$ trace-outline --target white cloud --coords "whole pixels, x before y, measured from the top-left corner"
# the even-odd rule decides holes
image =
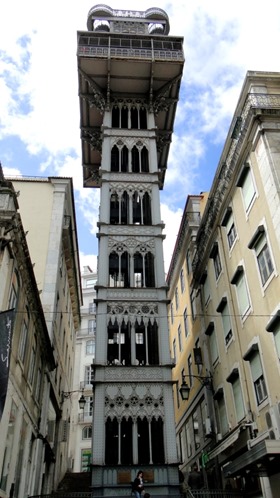
[[[93,254],[85,254],[82,252],[79,253],[80,259],[80,267],[82,272],[84,266],[89,266],[93,272],[97,270],[97,256]]]
[[[179,229],[183,212],[184,211],[180,208],[173,210],[171,210],[167,204],[161,203],[161,214],[163,221],[164,219],[165,227],[163,233],[169,235],[165,239],[163,243],[165,272],[167,273],[170,264],[171,258]]]

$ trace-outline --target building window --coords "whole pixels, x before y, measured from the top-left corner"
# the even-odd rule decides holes
[[[196,299],[195,290],[192,290],[190,298],[191,304],[191,308],[193,322],[195,320],[197,311],[196,310]]]
[[[14,309],[16,310],[18,302],[19,297],[20,281],[20,280],[17,269],[13,274],[12,281],[12,282],[9,299],[9,309]]]
[[[36,400],[39,401],[41,392],[42,374],[42,370],[41,366],[40,366],[37,371],[36,377],[36,381],[35,396]]]
[[[173,325],[174,321],[174,310],[173,303],[171,303],[170,308],[171,318],[171,322]]]
[[[221,261],[219,253],[218,243],[216,241],[213,246],[209,256],[213,261],[215,276],[217,282],[222,270]]]
[[[28,324],[26,320],[24,318],[21,329],[19,345],[18,350],[18,356],[22,363],[24,362],[26,350],[27,342],[28,328]]]
[[[266,235],[264,226],[260,225],[253,236],[248,245],[248,249],[254,249],[255,253],[262,284],[264,286],[274,271],[274,267],[269,247]]]
[[[251,169],[248,163],[246,163],[239,177],[237,184],[238,187],[241,187],[244,206],[246,213],[249,211],[256,197],[256,191],[254,183]]]
[[[94,302],[90,302],[89,305],[89,314],[94,314],[96,311],[96,304]]]
[[[189,382],[191,388],[193,384],[193,374],[192,359],[192,355],[189,355],[188,358],[187,362],[188,366],[188,370]]]
[[[187,308],[185,308],[183,313],[184,325],[185,336],[187,339],[188,333],[188,319]]]
[[[204,306],[207,306],[210,299],[210,290],[209,279],[207,275],[203,285],[203,294]]]
[[[226,228],[227,239],[229,248],[230,249],[232,248],[237,237],[237,234],[233,216],[232,212],[232,208],[229,207],[226,212],[221,224]]]
[[[85,385],[90,385],[93,379],[93,369],[91,365],[87,365],[86,367],[85,365],[85,373],[84,377]]]
[[[274,341],[277,355],[279,362],[280,360],[280,310],[277,310],[276,314],[274,315],[266,327],[267,332],[272,332],[274,336]]]
[[[261,360],[259,352],[258,346],[255,342],[244,356],[243,359],[250,362],[250,365],[252,380],[254,387],[257,403],[259,406],[267,397],[267,390],[263,372]]]
[[[185,283],[184,270],[182,269],[181,268],[180,277],[181,293],[183,293],[185,289]]]
[[[190,421],[188,421],[186,425],[186,438],[187,454],[188,458],[190,458],[193,452],[192,444],[191,431],[190,425]]]
[[[92,435],[92,426],[87,426],[83,428],[82,433],[82,439],[91,439]]]
[[[95,341],[93,340],[89,340],[87,341],[86,342],[86,355],[94,355],[95,353]]]
[[[29,365],[28,377],[28,381],[31,385],[33,384],[35,368],[36,352],[36,346],[35,344],[32,348],[31,353]]]
[[[86,288],[90,288],[94,287],[94,286],[96,282],[97,281],[93,278],[88,279],[90,278],[86,279]]]
[[[230,342],[233,336],[231,324],[229,308],[228,304],[227,299],[225,296],[221,301],[219,305],[216,310],[219,313],[221,313],[224,335],[225,340],[225,344],[228,345]]]
[[[84,417],[92,417],[93,411],[93,397],[91,396],[85,396],[86,402],[84,409]]]
[[[94,319],[90,319],[88,322],[88,334],[90,335],[94,335],[96,331],[96,320]]]
[[[210,356],[212,365],[214,365],[218,359],[218,357],[219,357],[217,344],[215,330],[214,326],[214,322],[210,322],[207,327],[205,333],[209,338]]]
[[[182,336],[181,325],[179,325],[178,328],[178,340],[179,350],[181,353],[182,349]]]
[[[176,310],[178,310],[179,304],[179,298],[178,291],[178,287],[176,287],[175,292],[175,304]]]
[[[228,424],[226,408],[224,393],[223,389],[221,387],[214,395],[214,399],[216,400],[217,404],[217,416],[220,434],[223,436],[228,432]]]
[[[177,363],[177,353],[176,348],[177,350],[176,345],[176,339],[174,339],[173,342],[173,356],[175,364]]]
[[[240,314],[242,318],[247,314],[251,306],[250,303],[249,295],[243,267],[244,266],[238,266],[236,271],[231,281],[231,284],[235,285],[236,291],[239,310]]]
[[[199,426],[198,415],[197,411],[194,411],[192,415],[192,419],[193,431],[194,437],[195,447],[196,451],[200,446],[200,443],[201,437],[199,433]]]
[[[191,254],[190,250],[188,250],[186,256],[186,258],[187,270],[189,276],[192,270],[191,255]]]
[[[240,379],[238,370],[236,367],[231,373],[227,380],[232,386],[232,391],[234,400],[236,415],[237,422],[241,421],[245,416],[245,410],[243,397],[242,392]]]
[[[117,465],[119,464],[126,465],[130,464],[133,459],[133,454],[137,456],[138,463],[146,465],[152,463],[156,465],[164,463],[165,459],[164,453],[163,420],[159,417],[152,417],[151,421],[148,421],[147,417],[137,417],[136,422],[136,428],[137,438],[133,438],[133,422],[131,417],[119,419],[115,418],[107,418],[105,425],[105,463],[108,465]]]

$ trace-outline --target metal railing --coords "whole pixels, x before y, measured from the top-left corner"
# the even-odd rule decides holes
[[[243,493],[238,491],[226,490],[214,490],[202,489],[200,490],[188,490],[184,498],[243,498]],[[104,496],[98,496],[93,493],[89,492],[64,492],[57,492],[52,494],[44,495],[36,495],[28,498],[104,498]],[[127,495],[122,495],[114,494],[118,498],[126,498],[132,494],[129,490]],[[166,498],[170,498],[170,495],[164,495],[152,495],[155,497]],[[172,495],[172,498],[182,498],[182,495],[178,495],[174,494],[176,495]]]
[[[180,61],[184,60],[183,52],[180,50],[156,50],[141,48],[112,47],[100,47],[82,46],[78,46],[78,56],[102,57],[103,58],[111,57],[134,58],[139,58],[149,60],[155,59],[158,60],[175,60]]]
[[[186,494],[186,498],[239,498],[243,497],[243,493],[236,490],[237,491],[231,490],[217,490],[201,489],[199,490],[187,490]]]

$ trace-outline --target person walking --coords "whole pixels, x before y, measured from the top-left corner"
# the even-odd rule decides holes
[[[196,463],[194,463],[192,467],[192,470],[189,475],[188,480],[188,484],[191,489],[201,489],[203,486],[203,478],[200,471],[199,472],[198,467]]]
[[[143,475],[143,471],[139,470],[135,479],[133,483],[133,492],[135,496],[135,498],[141,498],[141,494],[144,490]]]

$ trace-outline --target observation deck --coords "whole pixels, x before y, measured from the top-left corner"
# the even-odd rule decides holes
[[[184,62],[183,37],[168,37],[169,25],[167,13],[155,7],[144,12],[128,11],[115,11],[104,5],[98,5],[90,10],[88,17],[88,31],[79,31],[77,52],[78,62],[80,110],[81,119],[82,158],[84,173],[84,186],[100,187],[99,169],[101,162],[101,153],[104,112],[109,109],[114,99],[137,99],[146,105],[150,112],[154,113],[160,183],[163,185],[174,122]]]

